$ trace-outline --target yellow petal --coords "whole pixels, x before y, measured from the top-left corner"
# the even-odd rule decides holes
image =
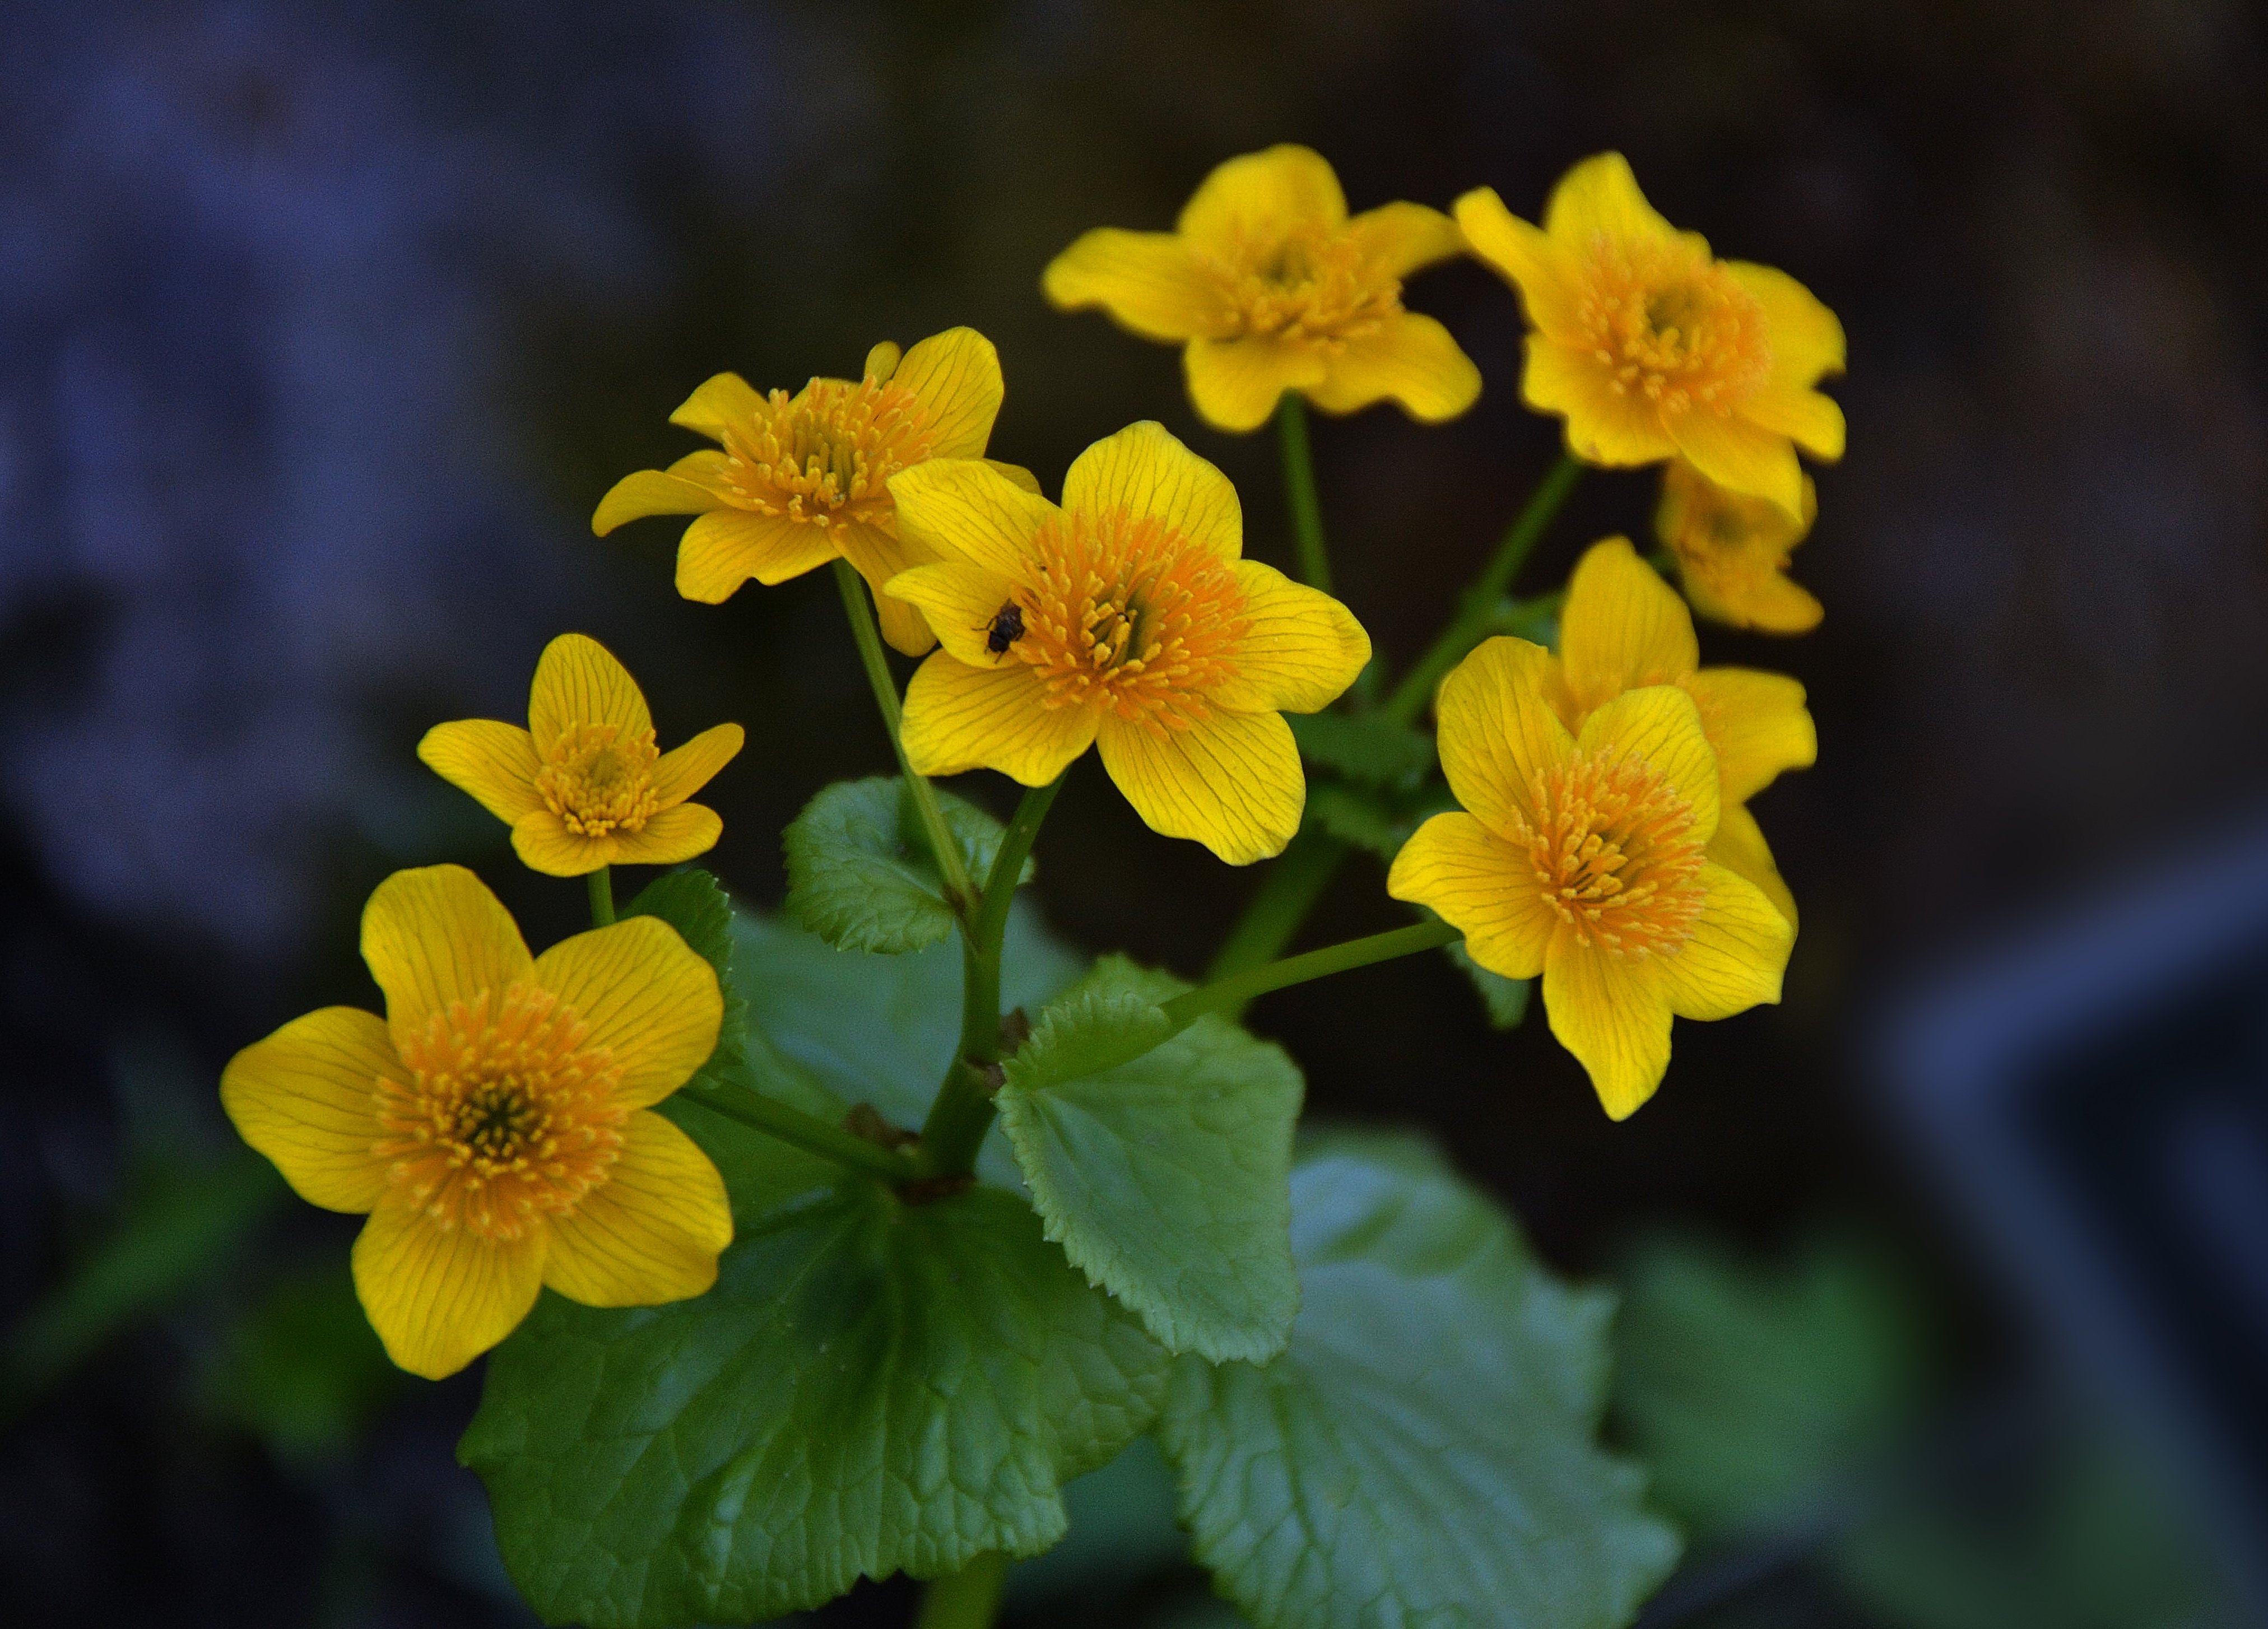
[[[1270,420],[1285,390],[1311,390],[1322,383],[1327,367],[1322,349],[1313,341],[1256,335],[1226,339],[1196,338],[1183,349],[1184,371],[1192,402],[1201,418],[1215,428],[1238,434],[1255,430]]]
[[[1233,650],[1236,677],[1213,688],[1208,699],[1232,710],[1313,713],[1328,707],[1351,685],[1371,657],[1371,641],[1348,608],[1329,595],[1291,580],[1272,567],[1253,561],[1239,561],[1233,568],[1250,629]]]
[[[659,810],[637,832],[622,831],[611,834],[615,847],[610,864],[675,865],[688,861],[713,848],[721,836],[722,820],[716,811],[703,804],[686,803]]]
[[[466,720],[440,723],[428,731],[417,748],[418,758],[442,777],[475,798],[487,810],[509,825],[543,803],[534,782],[541,764],[527,730],[494,720]]]
[[[864,378],[873,379],[879,384],[890,382],[902,357],[902,349],[892,341],[882,341],[871,347],[864,363],[862,371]]]
[[[1293,144],[1283,144],[1233,158],[1214,168],[1184,207],[1177,220],[1177,232],[1208,252],[1227,258],[1246,244],[1275,242],[1294,226],[1311,224],[1336,228],[1347,220],[1344,194],[1330,165],[1311,149]]]
[[[1795,900],[1777,867],[1760,827],[1746,804],[1726,804],[1718,831],[1705,849],[1705,858],[1757,886],[1793,927],[1800,925]]]
[[[1011,581],[983,567],[953,561],[911,569],[892,578],[888,592],[893,599],[916,608],[954,659],[975,667],[995,667],[1017,657],[989,649],[991,625],[1003,608],[1014,604]]]
[[[370,1321],[396,1366],[431,1380],[456,1373],[509,1335],[532,1309],[541,1288],[547,1231],[538,1226],[514,1241],[490,1240],[460,1229],[444,1229],[420,1211],[403,1205],[385,1205],[373,1212],[357,1238],[351,1255],[357,1290]]]
[[[924,339],[908,350],[892,382],[912,392],[921,405],[932,437],[931,456],[938,458],[977,458],[983,452],[1003,400],[1004,385],[996,348],[990,341],[972,328],[959,327]]]
[[[387,1185],[390,1163],[373,1152],[383,1134],[376,1115],[377,1083],[380,1076],[406,1077],[382,1018],[355,1008],[332,1007],[303,1016],[235,1054],[223,1072],[220,1090],[223,1105],[244,1141],[270,1160],[301,1198],[329,1210],[364,1213],[376,1206]]]
[[[397,871],[379,884],[365,906],[360,928],[363,957],[387,1000],[387,1027],[398,1047],[403,1038],[423,1033],[428,1019],[459,1002],[470,1002],[528,977],[534,964],[511,914],[474,873],[460,866],[443,865]]]
[[[1675,954],[1655,958],[1654,981],[1677,1017],[1707,1021],[1724,1019],[1756,1005],[1779,1002],[1783,975],[1795,936],[1793,923],[1756,886],[1721,864],[1705,863],[1700,877],[1707,899],[1691,937]]]
[[[1546,692],[1552,658],[1543,648],[1523,640],[1498,637],[1484,642],[1445,679],[1436,699],[1439,750],[1446,776],[1458,802],[1491,830],[1507,838],[1531,820],[1534,813],[1528,791],[1530,781],[1563,761],[1572,749],[1573,737],[1550,706]]]
[[[659,470],[641,470],[626,476],[615,483],[602,498],[592,518],[593,534],[603,537],[628,521],[650,516],[702,514],[719,507],[724,501],[705,488]]]
[[[1698,407],[1670,415],[1666,425],[1678,451],[1701,473],[1721,487],[1765,499],[1793,513],[1800,510],[1803,479],[1793,445],[1785,434],[1772,432],[1742,416],[1719,414]]]
[[[1555,187],[1546,208],[1543,228],[1557,245],[1587,250],[1595,237],[1602,236],[1618,245],[1678,235],[1675,229],[1646,202],[1624,157],[1611,151],[1584,159],[1571,168]]]
[[[1100,307],[1123,328],[1145,338],[1175,343],[1201,334],[1218,336],[1234,332],[1236,316],[1216,283],[1203,272],[1186,241],[1174,234],[1099,228],[1088,231],[1049,264],[1041,279],[1043,294],[1056,308],[1067,311]]]
[[[1226,560],[1237,560],[1241,549],[1241,503],[1233,486],[1217,466],[1196,454],[1155,422],[1144,420],[1090,445],[1071,466],[1063,485],[1064,510],[1097,516],[1118,510],[1134,518],[1155,518],[1177,535]]]
[[[937,642],[924,620],[911,607],[895,600],[882,598],[874,601],[883,638],[892,648],[909,657],[920,657],[931,650]]]
[[[1525,980],[1540,974],[1557,919],[1541,895],[1529,851],[1504,841],[1468,812],[1454,811],[1435,816],[1423,825],[1395,858],[1387,884],[1390,897],[1426,906],[1465,935],[1467,950],[1478,964],[1509,979]]]
[[[643,693],[623,664],[594,639],[572,632],[551,640],[540,658],[531,686],[529,708],[530,733],[541,750],[571,729],[602,723],[616,726],[619,739],[634,739],[653,727]]]
[[[1693,834],[1705,842],[1717,828],[1721,811],[1718,763],[1692,697],[1676,686],[1654,686],[1626,692],[1590,713],[1577,737],[1579,747],[1590,753],[1609,746],[1643,759],[1668,781],[1692,811]]]
[[[1410,202],[1395,202],[1354,216],[1346,224],[1347,234],[1360,246],[1365,272],[1375,278],[1400,280],[1421,268],[1462,254],[1466,246],[1456,222],[1439,210]]]
[[[765,399],[737,374],[726,371],[711,377],[670,415],[670,422],[721,443],[727,423],[747,423],[763,408]]]
[[[1564,253],[1541,229],[1512,215],[1493,188],[1482,187],[1462,195],[1454,206],[1456,221],[1475,254],[1518,289],[1530,323],[1552,336],[1572,336],[1579,327],[1577,297],[1566,276]]]
[[[1779,388],[1769,384],[1741,405],[1741,416],[1762,429],[1789,437],[1815,457],[1829,463],[1840,459],[1845,448],[1846,429],[1843,409],[1832,400],[1815,390]]]
[[[836,556],[832,528],[777,516],[765,516],[730,508],[719,508],[699,517],[688,527],[681,542],[675,568],[675,587],[682,598],[705,604],[721,604],[750,578],[772,586],[807,572]]]
[[[1697,613],[1727,626],[1780,635],[1797,635],[1812,630],[1823,619],[1823,607],[1814,595],[1779,570],[1769,570],[1734,581],[1712,581],[1690,570],[1683,576],[1685,593]]]
[[[1681,682],[1697,704],[1704,727],[1718,755],[1722,798],[1727,804],[1743,803],[1767,787],[1783,771],[1811,767],[1816,760],[1817,744],[1815,723],[1805,707],[1805,686],[1786,675],[1734,667],[1712,667],[1689,675]]]
[[[1835,314],[1795,278],[1776,268],[1749,262],[1725,261],[1725,270],[1763,306],[1771,345],[1774,381],[1808,388],[1823,376],[1841,374],[1845,363],[1845,335]]]
[[[865,580],[880,620],[882,635],[894,649],[912,657],[926,653],[936,642],[924,620],[908,605],[886,597],[887,584],[903,571],[934,560],[932,552],[902,534],[897,526],[885,527],[858,521],[840,522],[829,530],[837,548]]]
[[[1023,491],[1036,495],[1042,493],[1041,485],[1035,474],[1026,467],[994,459],[988,458],[983,460],[988,466],[1008,480]]]
[[[1690,613],[1675,591],[1637,554],[1625,538],[1615,537],[1594,544],[1581,558],[1571,579],[1561,622],[1560,654],[1563,679],[1575,704],[1583,714],[1631,688],[1678,682],[1693,673],[1697,663],[1697,643]]]
[[[1229,865],[1247,864],[1280,853],[1298,830],[1304,807],[1304,779],[1294,739],[1279,713],[1216,713],[1204,723],[1182,730],[1156,729],[1105,715],[1099,731],[1100,753],[1112,779],[1146,825],[1165,836],[1197,840]]]
[[[1384,399],[1393,399],[1417,422],[1433,424],[1455,418],[1473,405],[1482,389],[1479,371],[1443,326],[1429,316],[1399,311],[1386,316],[1372,332],[1349,340],[1327,358],[1324,378],[1308,394],[1318,408],[1335,414],[1349,414]]]
[[[702,788],[743,749],[746,733],[740,724],[729,723],[714,726],[659,757],[652,773],[652,788],[664,808],[683,802]]]
[[[584,876],[615,862],[619,840],[614,833],[593,837],[568,831],[560,815],[547,807],[530,811],[512,825],[512,841],[516,855],[527,868],[544,875],[564,877]]]
[[[725,1188],[714,1165],[687,1134],[660,1115],[640,1110],[624,1124],[624,1142],[604,1182],[586,1194],[570,1214],[553,1219],[541,1275],[548,1287],[583,1304],[607,1307],[652,1305],[703,1294],[716,1280],[718,1254],[732,1243],[733,1223]]]
[[[1538,333],[1528,336],[1522,389],[1525,402],[1542,412],[1565,415],[1566,446],[1579,459],[1605,467],[1631,467],[1667,459],[1678,451],[1656,409],[1640,393],[1616,392],[1612,375],[1587,348],[1560,344]]]
[[[896,509],[896,527],[902,538],[927,551],[928,559],[966,561],[1013,581],[1026,571],[1027,546],[1035,532],[1057,512],[1053,504],[1023,489],[981,461],[931,460],[905,470],[891,478],[890,489]]]
[[[655,917],[637,915],[572,936],[549,950],[534,965],[534,982],[572,1009],[588,1029],[585,1046],[607,1049],[622,1073],[615,1092],[616,1103],[641,1109],[663,1099],[690,1078],[714,1051],[721,1023],[722,1000],[716,972],[670,925]]]
[[[942,650],[931,656],[914,674],[905,698],[902,743],[916,774],[935,776],[954,774],[981,767],[994,768],[1027,787],[1049,784],[1094,742],[1094,712],[1085,707],[1049,708],[1045,684],[1021,661],[989,667],[966,665]]]
[[[1605,1111],[1613,1120],[1624,1119],[1654,1093],[1669,1064],[1672,1013],[1668,1001],[1646,973],[1650,963],[1631,964],[1581,944],[1572,933],[1556,934],[1546,957],[1542,988],[1550,1031],[1585,1068]]]

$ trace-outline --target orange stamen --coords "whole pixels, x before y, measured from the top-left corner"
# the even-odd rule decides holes
[[[1344,231],[1316,223],[1302,223],[1263,237],[1240,238],[1226,258],[1200,254],[1200,263],[1238,325],[1240,334],[1319,341],[1333,348],[1374,331],[1385,319],[1400,310],[1400,281],[1366,269],[1359,242]]]
[[[1617,395],[1640,394],[1669,416],[1697,408],[1726,414],[1753,393],[1770,372],[1771,349],[1764,312],[1756,300],[1704,251],[1683,240],[1617,240],[1602,233],[1595,236],[1579,273],[1578,316],[1587,342]]]
[[[1609,746],[1587,752],[1581,751],[1531,778],[1528,789],[1536,822],[1513,835],[1529,849],[1541,896],[1584,945],[1627,958],[1675,954],[1691,936],[1705,901],[1702,884],[1703,844],[1695,834],[1692,808],[1646,759]]]
[[[726,423],[722,439],[728,459],[720,495],[737,508],[822,526],[851,520],[880,525],[895,514],[887,485],[889,476],[931,456],[934,438],[919,400],[905,386],[867,378],[857,383],[815,378],[793,397],[775,389],[748,423]]]

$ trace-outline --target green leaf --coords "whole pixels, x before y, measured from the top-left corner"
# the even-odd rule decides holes
[[[296,1271],[277,1280],[227,1338],[203,1383],[205,1403],[213,1413],[255,1434],[281,1458],[297,1464],[334,1458],[350,1447],[381,1405],[401,1388],[406,1378],[390,1361],[360,1306],[346,1259],[342,1256],[317,1267]]]
[[[790,884],[785,907],[789,917],[840,950],[896,955],[920,950],[953,934],[958,915],[943,896],[942,885],[901,779],[877,777],[828,786],[814,797],[783,835]],[[992,865],[1004,830],[990,815],[950,794],[938,793],[947,823],[980,884]],[[1028,859],[1019,884],[1029,881],[1034,870]]]
[[[1446,956],[1466,973],[1484,1002],[1491,1027],[1503,1031],[1517,1028],[1526,1016],[1534,980],[1510,980],[1478,965],[1461,941],[1445,947]]]
[[[1602,1453],[1594,1439],[1607,1383],[1609,1295],[1565,1288],[1542,1268],[1504,1214],[1415,1141],[1339,1134],[1307,1146],[1292,1172],[1293,1239],[1305,1300],[1287,1351],[1265,1367],[1177,1360],[1159,1436],[1181,1474],[1182,1517],[1220,1589],[1265,1629],[1415,1629],[1415,1625],[1581,1629],[1626,1624],[1676,1561],[1675,1535],[1640,1508],[1641,1472]]]
[[[1215,1015],[1203,1017],[1176,1035],[1158,1004],[1189,987],[1112,957],[1039,1016],[1029,1040],[1005,1066],[1007,1082],[998,1095],[1001,1118],[1048,1234],[1094,1283],[1123,1300],[1167,1347],[1217,1361],[1269,1358],[1285,1346],[1300,1300],[1291,1253],[1288,1185],[1293,1132],[1303,1094],[1302,1075],[1285,1053]]]
[[[1005,1599],[1011,1613],[1028,1618],[1038,1606],[1074,1600],[1085,1607],[1123,1594],[1149,1574],[1188,1566],[1188,1540],[1176,1521],[1177,1485],[1152,1436],[1138,1439],[1106,1465],[1066,1485],[1063,1491],[1071,1528],[1064,1539],[1043,1554],[1019,1564],[1009,1574]]]
[[[526,1323],[490,1357],[484,1398],[459,1453],[489,1484],[501,1550],[517,1585],[546,1620],[614,1626],[750,1621],[817,1606],[865,1577],[951,1573],[983,1551],[1036,1554],[1065,1531],[1062,1482],[1104,1463],[1152,1423],[1168,1360],[1130,1317],[1080,1281],[1018,1196],[985,1187],[926,1206],[908,1206],[880,1185],[853,1178],[743,1225],[709,1295],[658,1308],[606,1311],[546,1295]]]
[[[1363,784],[1384,787],[1417,779],[1431,770],[1435,761],[1435,745],[1425,733],[1380,714],[1359,715],[1320,713],[1286,716],[1302,755]]]
[[[1384,805],[1377,797],[1357,789],[1318,780],[1308,787],[1307,818],[1338,840],[1367,851],[1390,864],[1416,828],[1417,822]]]

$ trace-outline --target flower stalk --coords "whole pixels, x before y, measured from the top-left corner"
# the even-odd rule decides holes
[[[916,1629],[987,1629],[995,1621],[1003,1595],[1008,1559],[999,1552],[988,1552],[973,1558],[960,1572],[936,1579],[926,1587],[916,1622]]]
[[[912,1174],[909,1160],[849,1131],[753,1090],[733,1090],[698,1077],[680,1090],[680,1096],[730,1119],[842,1166],[899,1183]]]
[[[1170,999],[1161,1008],[1179,1030],[1207,1013],[1235,1013],[1261,994],[1338,972],[1444,946],[1463,936],[1457,928],[1438,920],[1362,937],[1251,968]]]
[[[616,919],[611,881],[611,868],[603,866],[588,874],[587,880],[591,914],[594,928],[613,925]]]
[[[1277,418],[1288,510],[1296,546],[1300,580],[1326,594],[1331,591],[1331,576],[1320,509],[1304,399],[1297,391],[1286,391],[1278,401]]]

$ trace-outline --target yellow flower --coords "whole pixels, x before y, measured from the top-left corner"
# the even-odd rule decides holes
[[[906,654],[919,655],[934,642],[918,615],[881,597],[889,577],[917,561],[899,539],[887,481],[895,473],[934,458],[974,459],[983,454],[1005,393],[994,345],[973,329],[957,327],[920,341],[905,353],[887,341],[872,348],[861,381],[814,378],[792,397],[781,389],[761,396],[735,373],[708,379],[670,419],[722,444],[687,455],[664,471],[637,471],[615,484],[593,513],[593,531],[602,537],[627,521],[651,515],[695,514],[679,547],[675,585],[686,598],[713,604],[725,600],[748,578],[773,586],[841,556],[858,570],[876,597],[886,638]],[[1027,473],[1001,465],[1010,478],[1037,489]]]
[[[387,1016],[339,1006],[306,1015],[236,1054],[222,1075],[222,1101],[242,1137],[273,1162],[301,1197],[327,1209],[370,1214],[352,1252],[361,1303],[396,1364],[432,1379],[455,1372],[504,1339],[526,1316],[543,1285],[586,1305],[650,1305],[705,1292],[733,1231],[725,1191],[717,1170],[688,1136],[651,1108],[692,1076],[716,1045],[723,1005],[715,971],[666,923],[644,915],[576,936],[533,958],[508,913],[469,870],[444,865],[395,873],[375,891],[363,915],[362,952],[386,997]]]
[[[1463,253],[1457,225],[1438,210],[1400,202],[1350,218],[1338,180],[1327,161],[1304,146],[1280,145],[1219,165],[1185,206],[1172,234],[1099,228],[1086,232],[1045,268],[1042,290],[1059,310],[1101,307],[1135,334],[1182,344],[1189,389],[1199,415],[1219,429],[1249,432],[1270,418],[1284,390],[1298,390],[1323,411],[1344,415],[1391,397],[1418,421],[1438,423],[1462,414],[1479,394],[1480,374],[1439,321],[1402,309],[1400,280],[1421,268]]]
[[[1682,459],[1674,459],[1665,467],[1662,494],[1655,521],[1657,534],[1676,560],[1686,598],[1700,614],[1731,626],[1783,635],[1799,635],[1816,627],[1823,613],[1818,599],[1786,576],[1792,551],[1807,536],[1816,513],[1815,489],[1808,476],[1802,482],[1801,510],[1792,515],[1773,503],[1720,488]]]
[[[1628,691],[1645,686],[1677,685],[1691,696],[1719,765],[1723,813],[1706,855],[1761,888],[1793,925],[1798,920],[1794,901],[1746,803],[1786,770],[1806,767],[1816,761],[1816,735],[1800,682],[1785,675],[1734,667],[1700,668],[1691,616],[1675,594],[1622,538],[1602,540],[1587,550],[1571,578],[1548,693],[1565,726],[1579,730],[1592,712]]]
[[[656,752],[655,732],[644,698],[627,670],[603,647],[582,634],[567,634],[552,640],[540,659],[531,688],[528,729],[491,720],[457,721],[437,725],[420,741],[419,759],[511,826],[514,849],[529,868],[557,877],[584,875],[615,863],[675,864],[713,848],[722,822],[711,809],[686,802],[742,749],[744,731],[736,723],[715,726],[665,754]]]
[[[1793,928],[1756,887],[1706,855],[1719,815],[1719,769],[1692,697],[1675,685],[1645,685],[1607,701],[1572,733],[1550,704],[1551,657],[1538,645],[1499,637],[1484,643],[1443,681],[1439,699],[1439,742],[1444,770],[1462,810],[1432,817],[1401,851],[1388,876],[1393,896],[1428,906],[1461,931],[1475,961],[1510,979],[1540,978],[1551,1031],[1585,1067],[1609,1117],[1625,1119],[1653,1093],[1668,1065],[1672,1016],[1716,1020],[1778,998]]]
[[[900,475],[894,485],[905,532],[940,558],[893,579],[888,592],[925,616],[944,646],[916,671],[905,699],[903,745],[915,770],[933,776],[990,767],[1030,787],[1049,783],[1094,743],[1113,780],[1152,830],[1199,841],[1233,865],[1279,853],[1300,824],[1305,787],[1298,752],[1280,711],[1319,711],[1345,690],[1370,657],[1368,635],[1338,602],[1241,554],[1241,507],[1229,480],[1153,422],[1140,422],[1089,447],[1069,469],[1061,509],[976,463],[938,461]]]
[[[1600,466],[1639,466],[1681,454],[1719,485],[1799,510],[1800,476],[1793,443],[1830,462],[1843,454],[1845,428],[1840,407],[1813,387],[1822,376],[1843,371],[1845,338],[1835,315],[1790,275],[1763,265],[1714,260],[1699,234],[1677,231],[1645,201],[1623,156],[1608,152],[1577,164],[1553,190],[1542,231],[1512,216],[1492,189],[1480,188],[1457,200],[1455,216],[1475,253],[1519,288],[1531,324],[1522,393],[1530,407],[1565,417],[1567,446],[1578,457]]]

